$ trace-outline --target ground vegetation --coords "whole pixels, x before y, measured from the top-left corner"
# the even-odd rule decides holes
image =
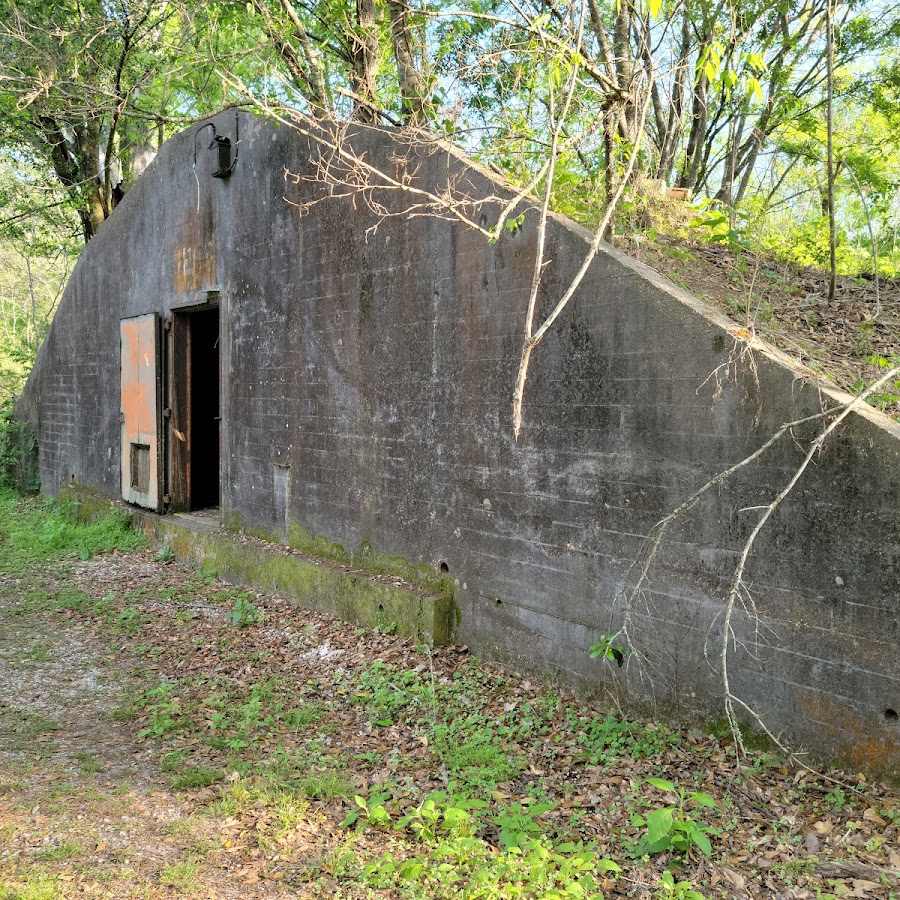
[[[184,568],[166,548],[150,548],[115,515],[88,526],[73,524],[55,505],[0,495],[0,671],[7,689],[0,707],[0,894],[6,900],[54,900],[71,897],[491,897],[503,898],[900,897],[900,799],[894,791],[848,771],[816,775],[762,749],[740,761],[724,721],[689,730],[626,716],[603,698],[577,698],[560,686],[481,663],[458,645],[435,650],[393,637],[389,627],[370,632]]]

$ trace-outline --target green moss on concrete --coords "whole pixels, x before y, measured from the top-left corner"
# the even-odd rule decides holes
[[[287,546],[312,556],[344,565],[351,565],[375,574],[393,576],[450,598],[454,596],[455,586],[451,579],[434,571],[428,564],[414,563],[404,557],[378,554],[369,540],[363,540],[359,550],[354,552],[349,551],[341,544],[321,535],[314,535],[299,523],[293,523],[288,527]],[[281,543],[280,538],[265,529],[247,524],[239,514],[230,511],[224,517],[226,530],[251,535],[273,543]]]
[[[751,750],[762,752],[773,752],[776,748],[772,741],[763,733],[752,730],[750,726],[743,722],[739,722],[738,726],[744,746]],[[700,726],[709,736],[724,740],[734,739],[730,724],[727,718],[723,717],[706,723]]]
[[[89,524],[112,514],[128,514],[121,505],[95,490],[73,482],[60,490],[58,501],[61,511],[68,520],[80,524]]]
[[[450,593],[428,592],[385,583],[375,578],[343,571],[335,567],[251,543],[239,542],[229,535],[198,529],[183,519],[154,517],[157,541],[167,545],[176,556],[228,581],[251,585],[298,601],[305,607],[332,613],[342,619],[368,627],[395,630],[398,634],[438,645],[448,643],[459,618],[459,611]]]
[[[353,554],[347,551],[342,544],[332,541],[321,535],[313,535],[301,525],[295,523],[289,525],[287,542],[288,546],[321,558],[328,559],[344,564],[351,564]]]

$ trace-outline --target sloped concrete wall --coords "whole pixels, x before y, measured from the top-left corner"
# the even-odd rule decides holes
[[[319,197],[314,149],[301,135],[241,116],[241,157],[230,181],[216,181],[192,165],[193,132],[171,140],[79,262],[20,408],[38,426],[44,489],[53,494],[73,476],[114,496],[118,488],[118,319],[200,301],[215,287],[222,301],[222,498],[224,519],[285,534],[293,524],[354,549],[367,540],[379,551],[450,568],[462,617],[457,636],[480,653],[674,716],[716,719],[723,714],[720,664],[723,594],[758,511],[789,480],[818,424],[803,427],[709,495],[671,533],[633,610],[636,653],[622,669],[588,658],[589,645],[622,624],[622,589],[649,529],[716,473],[748,456],[781,425],[840,400],[820,391],[765,348],[745,342],[734,326],[654,273],[610,249],[602,251],[570,306],[535,354],[526,392],[525,425],[518,443],[511,434],[511,398],[536,243],[535,213],[493,245],[461,224],[431,216],[377,218],[359,198],[329,198],[301,216],[296,205]],[[893,776],[900,774],[900,599],[900,428],[869,410],[853,414],[770,522],[757,544],[746,577],[757,615],[738,609],[731,660],[732,687],[774,730],[821,756]],[[415,173],[418,184],[443,185],[450,177],[475,197],[497,192],[498,186],[451,154],[409,149],[384,132],[366,131],[353,139],[373,165]],[[588,238],[573,224],[555,219],[549,229],[542,304],[549,309],[581,264]],[[415,199],[396,193],[380,199],[399,212]],[[229,134],[234,119],[223,115],[216,127]]]

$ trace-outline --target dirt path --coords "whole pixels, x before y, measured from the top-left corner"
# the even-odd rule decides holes
[[[191,816],[192,806],[163,780],[153,749],[137,739],[137,732],[127,715],[128,693],[132,680],[120,665],[114,650],[89,622],[45,608],[48,601],[72,584],[91,582],[95,589],[103,585],[109,562],[101,559],[64,574],[49,571],[44,577],[0,580],[0,887],[2,900],[52,900],[74,896],[150,898],[185,893],[221,898],[258,895],[229,886],[226,879],[198,879],[198,856],[207,857],[217,844],[211,823]]]
[[[86,624],[70,620],[61,628],[58,614],[42,611],[28,611],[17,591],[18,586],[14,580],[0,584],[0,615],[4,626],[0,636],[0,684],[4,685],[0,706],[0,748],[12,765],[30,760],[48,765],[77,769],[98,767],[96,772],[107,778],[146,787],[156,775],[146,764],[147,753],[134,744],[132,732],[115,720],[115,713],[124,700],[125,676]]]

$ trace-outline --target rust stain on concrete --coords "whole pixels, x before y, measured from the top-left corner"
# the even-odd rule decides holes
[[[211,207],[201,211],[190,212],[186,217],[174,249],[173,268],[173,287],[176,294],[193,293],[207,289],[216,284],[217,258],[216,253],[217,243],[213,228]]]

